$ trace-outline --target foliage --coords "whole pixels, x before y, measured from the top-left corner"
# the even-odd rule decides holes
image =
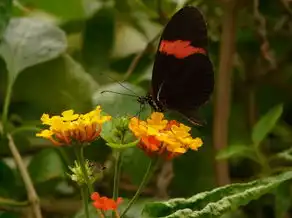
[[[66,217],[70,216],[85,217],[82,208],[65,204],[71,201],[80,206],[80,191],[67,175],[68,165],[72,166],[75,159],[72,149],[65,147],[55,147],[47,141],[35,137],[35,132],[39,131],[40,126],[39,117],[44,113],[57,114],[68,109],[73,109],[79,113],[87,112],[97,105],[102,105],[104,112],[114,117],[121,116],[128,118],[138,114],[140,108],[136,96],[144,95],[148,91],[151,84],[151,73],[160,31],[174,12],[187,3],[198,6],[207,19],[210,43],[209,50],[214,66],[217,83],[220,55],[220,45],[223,41],[221,34],[224,24],[221,19],[227,12],[224,1],[178,0],[144,0],[138,1],[104,0],[1,0],[0,5],[0,153],[0,210],[5,209],[0,214],[0,218],[25,216],[18,208],[27,208],[29,199],[21,172],[17,167],[5,134],[11,135],[27,169],[41,202],[44,217]],[[240,2],[237,6],[235,35],[236,39],[232,76],[230,109],[221,104],[215,105],[214,96],[209,103],[202,108],[201,115],[206,119],[208,124],[202,128],[192,128],[192,135],[202,136],[204,144],[200,151],[189,153],[172,161],[170,169],[163,165],[159,167],[143,193],[146,200],[138,201],[129,212],[128,216],[138,217],[142,210],[145,217],[215,217],[235,210],[243,217],[266,217],[266,207],[278,218],[288,216],[291,208],[290,182],[292,158],[291,80],[292,22],[291,17],[292,5],[287,1],[255,1]],[[102,180],[97,183],[95,188],[110,197],[113,184],[111,179],[114,174],[115,155],[111,148],[102,145],[107,144],[114,148],[131,147],[122,152],[120,160],[123,164],[120,186],[120,195],[129,199],[142,179],[148,163],[148,158],[135,146],[138,142],[128,135],[124,143],[120,143],[119,138],[111,138],[112,129],[116,127],[114,121],[103,125],[102,139],[85,148],[85,157],[106,166]],[[229,111],[227,148],[214,155],[212,122],[218,118],[213,116],[213,109],[219,105]],[[216,177],[213,161],[228,160],[232,184],[215,189]],[[141,120],[148,117],[151,109],[145,108],[140,115]],[[171,198],[167,201],[149,203],[154,197]],[[167,118],[177,118],[176,114],[168,113]],[[132,95],[128,96],[101,91],[109,91]],[[120,208],[124,210],[128,202],[126,199]],[[263,195],[271,191],[271,195]],[[54,202],[53,206],[47,202]]]

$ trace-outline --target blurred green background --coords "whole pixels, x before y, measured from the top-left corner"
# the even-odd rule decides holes
[[[210,44],[209,49],[215,72],[216,82],[216,91],[208,104],[201,109],[201,116],[208,122],[205,127],[193,128],[192,135],[203,138],[204,146],[196,152],[191,151],[180,157],[164,164],[158,169],[154,177],[143,193],[143,201],[139,202],[130,212],[129,217],[137,217],[145,199],[166,199],[174,197],[188,197],[200,192],[231,182],[241,182],[268,175],[290,167],[292,158],[290,150],[292,139],[292,76],[292,2],[287,0],[216,0],[212,1],[194,0],[15,0],[9,9],[9,0],[0,0],[0,35],[6,29],[3,37],[9,39],[0,45],[0,110],[2,114],[8,85],[13,83],[11,100],[8,111],[9,129],[13,134],[17,146],[27,166],[41,200],[41,205],[44,216],[53,218],[80,217],[78,213],[81,207],[79,189],[66,177],[67,166],[72,164],[74,159],[70,148],[56,148],[49,142],[35,137],[34,127],[41,125],[39,119],[43,113],[58,114],[63,110],[72,109],[78,112],[87,112],[100,103],[104,111],[114,116],[125,115],[132,116],[138,113],[139,105],[135,98],[107,93],[99,94],[103,89],[124,93],[130,93],[117,82],[121,82],[138,95],[145,95],[150,87],[152,68],[159,35],[163,27],[172,14],[186,4],[197,6],[203,13],[207,21]],[[15,167],[7,141],[3,138],[0,143],[0,218],[30,217],[25,208],[26,192],[18,171]],[[253,217],[258,218],[269,217],[289,217],[290,200],[290,183],[278,189],[276,194],[266,196],[225,217]],[[134,194],[146,168],[149,159],[139,150],[133,147],[124,153],[123,174],[120,186],[121,196],[127,198]],[[86,158],[108,166],[103,181],[97,184],[95,189],[104,195],[111,196],[112,184],[112,161],[111,150],[104,145],[104,141],[99,140],[86,149]],[[256,151],[256,158],[249,154],[254,143],[256,124],[269,128],[263,135],[260,151]],[[15,205],[7,203],[7,199],[16,201]],[[269,165],[269,170],[265,171],[263,162]],[[144,116],[151,112],[148,107],[144,112]],[[258,157],[263,157],[262,161],[257,161]],[[220,149],[220,155],[215,154]]]

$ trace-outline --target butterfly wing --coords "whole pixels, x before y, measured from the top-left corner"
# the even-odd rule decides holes
[[[205,21],[202,15],[197,8],[188,6],[178,11],[171,19],[163,31],[154,63],[152,78],[152,83],[153,97],[159,101],[163,101],[167,108],[178,111],[188,116],[186,111],[197,108],[207,101],[213,91],[214,85],[214,78],[213,67],[207,53],[207,48],[208,43],[207,36],[207,30]],[[190,42],[191,48],[199,48],[205,50],[206,53],[195,53],[184,57],[180,56],[179,58],[174,55],[160,52],[161,44],[164,42],[173,42],[177,40],[184,42]],[[171,52],[177,52],[178,49],[171,50]],[[182,47],[184,49],[189,46]]]

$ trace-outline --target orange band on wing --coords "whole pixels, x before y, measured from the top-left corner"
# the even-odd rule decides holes
[[[202,48],[198,47],[194,47],[191,45],[191,41],[186,41],[178,40],[174,41],[162,40],[160,44],[159,51],[168,55],[174,55],[176,58],[181,59],[182,59],[189,56],[193,54],[202,54],[206,55],[206,50]]]

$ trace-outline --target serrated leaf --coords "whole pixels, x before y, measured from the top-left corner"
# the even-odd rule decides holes
[[[257,145],[261,143],[265,138],[272,130],[275,126],[277,122],[282,114],[283,110],[283,104],[279,104],[266,113],[255,125],[253,128],[252,133],[252,139],[253,143]]]
[[[254,153],[254,150],[250,147],[246,145],[231,145],[226,148],[222,150],[217,154],[216,159],[220,160],[225,159],[227,159],[237,157],[245,157],[249,158],[253,160],[257,160],[257,159]]]
[[[286,161],[291,161],[292,163],[292,156],[291,152],[292,154],[292,149],[290,148],[288,149],[287,149],[277,154],[272,158],[274,159],[278,159]]]
[[[12,13],[12,0],[2,0],[0,3],[0,42],[2,38],[2,36],[6,28]]]
[[[21,71],[28,67],[53,59],[57,57],[65,51],[67,45],[65,33],[57,27],[47,22],[35,19],[29,18],[15,18],[10,20],[9,24],[3,36],[2,42],[0,46],[0,54],[6,62],[6,66],[8,70],[10,81],[13,82]]]
[[[157,202],[146,204],[143,210],[142,215],[143,218],[156,218],[158,217],[163,218],[179,218],[183,217],[196,218],[207,218],[211,217],[213,218],[220,217],[227,212],[237,209],[240,206],[246,205],[251,201],[269,192],[280,184],[292,178],[292,171],[281,174],[277,176],[261,179],[246,183],[233,184],[218,188],[205,192],[200,193],[190,198],[178,198],[163,202]]]
[[[28,167],[28,170],[34,183],[41,183],[54,179],[59,178],[63,178],[65,177],[65,173],[62,160],[58,153],[57,153],[55,149],[47,149],[43,150],[33,157]]]

